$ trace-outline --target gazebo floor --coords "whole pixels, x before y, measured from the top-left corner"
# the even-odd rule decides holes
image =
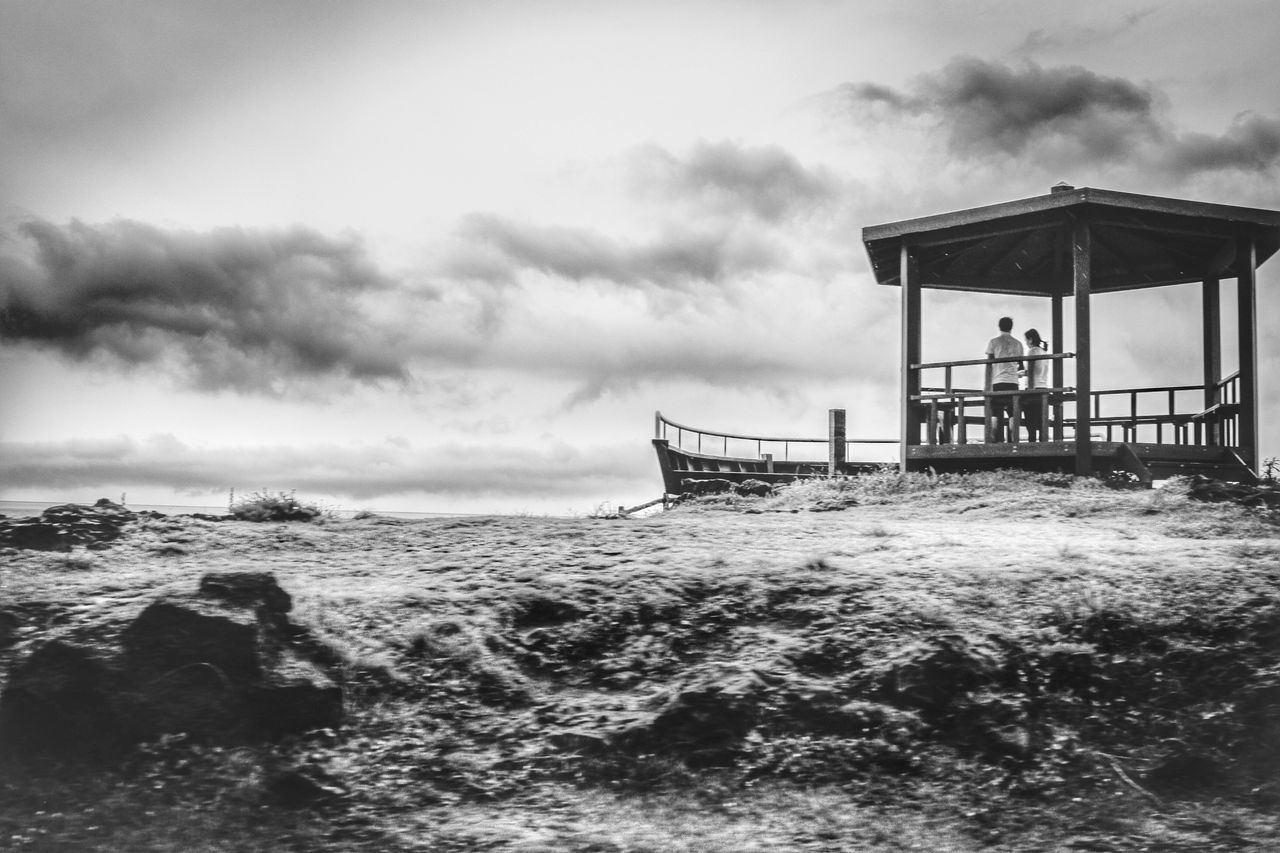
[[[1247,482],[1257,481],[1256,475],[1242,460],[1234,448],[1144,443],[1093,441],[1090,445],[1093,471],[1134,470],[1134,457],[1156,479],[1197,473],[1220,479]],[[915,445],[908,448],[907,458],[909,470],[961,471],[1012,468],[1074,472],[1077,449],[1075,440],[1066,441],[972,444]]]

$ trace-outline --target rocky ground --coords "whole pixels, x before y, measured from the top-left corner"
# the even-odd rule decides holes
[[[1178,485],[1159,490],[1121,490],[1087,479],[1009,474],[935,478],[884,474],[793,488],[770,497],[709,496],[646,519],[474,517],[404,521],[376,517],[281,524],[135,514],[108,506],[0,526],[0,844],[29,850],[728,851],[934,850],[1259,851],[1280,849],[1280,528],[1265,499]]]

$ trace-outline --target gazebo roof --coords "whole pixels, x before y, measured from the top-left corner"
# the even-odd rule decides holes
[[[1071,225],[1083,217],[1091,224],[1092,242],[1091,289],[1097,293],[1236,277],[1236,238],[1253,236],[1259,265],[1280,248],[1280,211],[1195,202],[1089,188],[1063,189],[1037,197],[863,228],[863,241],[879,284],[900,285],[900,247],[904,242],[911,247],[923,287],[1004,294],[1045,296],[1071,293]]]

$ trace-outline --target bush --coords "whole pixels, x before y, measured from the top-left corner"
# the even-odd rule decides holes
[[[296,499],[293,492],[287,493],[281,492],[273,494],[264,490],[237,501],[230,507],[230,515],[240,520],[259,522],[276,521],[298,521],[309,522],[323,514],[323,510],[312,504],[304,504]]]

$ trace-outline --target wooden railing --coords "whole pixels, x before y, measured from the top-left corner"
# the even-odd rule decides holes
[[[808,448],[816,446],[823,449],[817,458],[824,458],[830,443],[830,438],[771,437],[729,433],[700,429],[677,423],[665,417],[659,410],[655,415],[655,438],[671,441],[676,448],[708,455],[720,455],[725,457],[746,455],[754,444],[754,457],[763,458],[767,449],[775,452],[775,457],[787,461],[791,460],[792,445],[800,445]],[[845,440],[846,454],[850,446],[876,444],[898,444],[897,438],[881,439],[853,438]],[[730,453],[729,441],[746,443],[745,453]],[[781,457],[776,457],[776,452],[780,447]]]
[[[1000,358],[973,359],[915,364],[908,367],[919,377],[926,370],[944,370],[944,383],[942,387],[920,386],[920,393],[911,396],[911,401],[923,408],[927,444],[968,443],[968,425],[976,423],[982,426],[983,442],[993,442],[993,405],[1007,400],[1012,411],[1009,420],[1009,439],[1015,443],[1020,440],[1020,428],[1024,425],[1022,409],[1025,401],[1032,395],[1039,395],[1040,440],[1048,440],[1051,428],[1054,440],[1062,440],[1064,426],[1063,403],[1073,398],[1075,389],[1067,387],[1039,388],[1027,391],[989,391],[971,388],[958,388],[953,385],[954,368],[988,366],[999,364],[1041,361],[1059,361],[1075,357],[1075,353],[1053,353],[1044,355]],[[980,408],[982,412],[981,417],[969,414],[969,410]]]
[[[1206,446],[1236,446],[1239,428],[1239,375],[1236,371],[1209,389],[1202,385],[1155,386],[1091,391],[1089,396],[1090,430],[1107,441],[1138,442],[1140,429],[1148,439],[1154,433],[1154,443]],[[1010,409],[1008,441],[1020,442],[1020,427],[1025,425],[1022,409],[1031,395],[1041,395],[1039,440],[1064,440],[1066,428],[1075,429],[1076,418],[1064,409],[1081,405],[1075,388],[1063,387],[997,392],[953,386],[953,368],[985,366],[993,364],[1074,358],[1073,352],[1016,358],[976,359],[910,365],[911,371],[944,370],[943,386],[920,386],[920,392],[911,396],[911,402],[921,407],[920,422],[926,429],[925,443],[968,443],[968,425],[981,424],[984,443],[993,442],[993,403],[1008,399]],[[1104,400],[1128,397],[1128,404],[1118,411],[1112,406],[1104,407]],[[981,417],[969,412],[981,408]]]

